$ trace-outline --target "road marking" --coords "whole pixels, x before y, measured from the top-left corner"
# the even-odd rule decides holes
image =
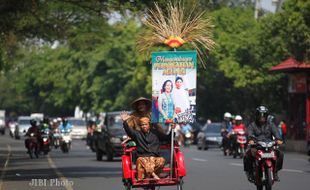
[[[5,163],[3,167],[3,169],[1,173],[0,182],[0,190],[2,190],[3,183],[3,179],[5,175],[9,161],[11,154],[11,146],[9,145],[7,145],[8,152]]]
[[[243,166],[243,164],[239,163],[229,163],[230,165],[235,166]]]
[[[283,169],[282,171],[290,172],[299,173],[303,173],[305,172],[301,170],[289,169]]]
[[[197,158],[192,158],[192,160],[196,161],[205,162],[208,160]]]
[[[55,164],[51,158],[49,154],[47,157],[48,161],[50,167],[54,169],[55,173],[56,173],[60,180],[64,182],[69,181],[57,168]],[[65,183],[65,186],[66,190],[73,190],[73,188],[71,184],[69,183]]]

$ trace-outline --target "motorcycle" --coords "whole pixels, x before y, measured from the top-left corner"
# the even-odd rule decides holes
[[[71,129],[62,129],[61,132],[60,147],[63,153],[68,153],[71,147],[72,138],[71,137]]]
[[[55,129],[53,135],[52,134],[53,145],[56,150],[60,145],[60,134],[58,129]]]
[[[192,133],[189,131],[187,131],[184,135],[184,145],[185,147],[189,147],[192,143]]]
[[[28,140],[27,138],[27,143],[28,153],[31,159],[33,159],[33,153],[37,159],[38,157],[39,151],[38,153],[39,147],[37,146],[39,146],[37,141],[37,137],[33,134],[35,133],[31,133],[29,136]]]
[[[277,156],[276,155],[275,149],[277,149],[277,145],[275,141],[271,141],[270,140],[266,141],[257,141],[256,144],[257,151],[256,151],[254,167],[254,182],[257,188],[257,190],[263,190],[264,185],[266,190],[271,190],[275,180],[274,177],[274,172],[275,174]]]
[[[236,136],[235,139],[234,151],[233,158],[235,158],[239,155],[240,158],[244,158],[243,157],[245,153],[245,150],[247,141],[246,137],[245,132],[244,130],[238,130],[234,132]]]
[[[221,135],[223,138],[222,137],[222,142],[221,146],[223,151],[224,156],[231,155],[231,144],[227,129],[221,129]]]
[[[43,129],[41,132],[41,141],[42,139],[41,152],[45,153],[44,154],[44,155],[48,154],[48,153],[50,150],[50,142],[49,129]]]

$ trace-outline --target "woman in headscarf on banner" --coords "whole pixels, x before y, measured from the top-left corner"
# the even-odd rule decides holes
[[[159,123],[166,124],[172,123],[175,116],[174,108],[174,104],[172,96],[173,84],[171,80],[166,80],[163,84],[162,88],[162,92],[159,96],[158,101],[158,109],[160,114],[159,115]]]

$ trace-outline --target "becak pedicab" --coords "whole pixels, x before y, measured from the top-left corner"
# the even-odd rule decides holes
[[[160,151],[161,155],[166,159],[166,163],[159,176],[162,178],[155,180],[152,178],[146,178],[142,180],[137,180],[137,174],[136,161],[137,157],[136,152],[136,147],[134,141],[129,141],[122,144],[123,148],[122,163],[122,172],[123,170],[122,179],[126,190],[130,190],[132,188],[139,188],[150,189],[154,190],[158,186],[176,186],[176,190],[182,190],[183,181],[183,177],[186,176],[186,171],[185,167],[184,156],[180,149],[179,144],[172,141],[174,143],[162,142],[160,146]],[[171,152],[171,147],[173,147],[173,152]],[[173,134],[172,137],[173,140]]]

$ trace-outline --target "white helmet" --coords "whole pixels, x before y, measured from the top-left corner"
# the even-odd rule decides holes
[[[231,118],[232,117],[231,113],[227,112],[224,114],[224,118]]]
[[[237,122],[237,120],[241,121],[242,119],[243,118],[239,115],[236,115],[235,119]]]

